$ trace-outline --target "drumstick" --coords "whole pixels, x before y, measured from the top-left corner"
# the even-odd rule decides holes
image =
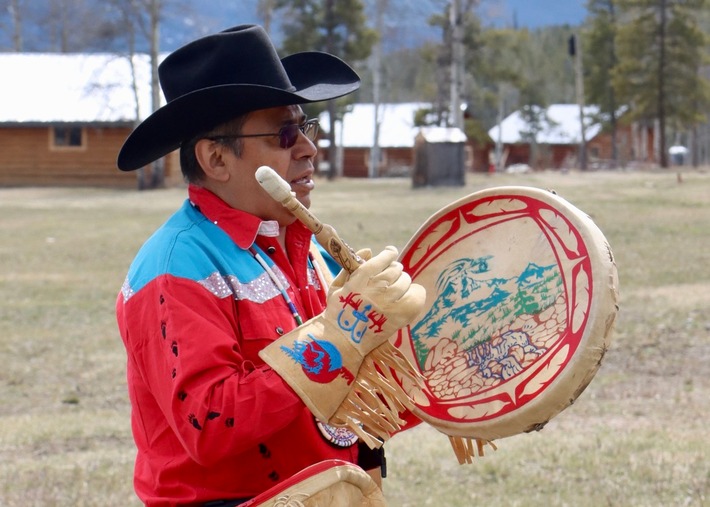
[[[314,233],[318,241],[338,263],[344,269],[351,273],[365,261],[357,255],[354,250],[341,239],[333,227],[318,220],[295,196],[291,191],[290,185],[269,166],[260,166],[255,174],[257,180],[264,190],[275,200],[279,202],[285,207],[310,230]]]

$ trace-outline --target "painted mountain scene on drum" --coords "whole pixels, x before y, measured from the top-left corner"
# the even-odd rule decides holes
[[[546,352],[564,331],[566,322],[564,290],[560,272],[556,263],[543,266],[530,262],[519,275],[509,278],[487,277],[491,255],[477,258],[464,258],[451,263],[439,276],[436,284],[437,296],[428,312],[410,330],[420,368],[432,390],[444,390],[436,394],[446,400],[448,388],[454,389],[447,396],[460,396],[461,386],[469,386],[474,392],[497,385],[520,372]],[[455,384],[448,381],[453,377],[457,377]]]

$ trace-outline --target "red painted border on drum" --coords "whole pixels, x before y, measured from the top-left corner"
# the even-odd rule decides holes
[[[493,227],[510,220],[529,218],[535,221],[550,243],[550,234],[555,234],[554,230],[549,230],[542,225],[547,223],[540,214],[545,210],[552,212],[567,225],[577,241],[578,251],[563,250],[569,261],[572,254],[577,261],[571,273],[576,275],[581,270],[586,271],[590,294],[594,292],[592,262],[586,242],[573,222],[554,207],[534,197],[518,194],[502,194],[478,199],[453,207],[418,231],[416,241],[407,247],[400,259],[405,269],[416,282],[418,274],[453,245],[483,229],[478,229],[452,243],[447,243],[465,223],[472,224],[483,219],[495,221],[484,228]],[[570,328],[571,319],[567,319],[567,327],[555,346],[557,352],[564,344],[569,346],[565,360],[557,363],[559,367],[556,373],[538,389],[526,395],[522,395],[528,383],[544,368],[548,367],[553,359],[558,359],[555,352],[546,353],[541,359],[531,364],[527,369],[536,368],[533,373],[516,387],[514,401],[501,386],[513,379],[505,380],[492,389],[496,390],[495,396],[480,398],[486,390],[453,401],[442,401],[432,396],[430,392],[424,392],[432,405],[426,406],[416,405],[424,414],[445,422],[466,424],[489,421],[523,408],[534,399],[565,371],[583,339],[593,299],[590,295],[583,310],[584,320],[575,334]],[[448,412],[451,408],[471,406],[473,397],[477,405],[498,400],[506,403],[503,409],[477,418],[452,418]],[[472,210],[484,204],[505,199],[523,202],[527,208],[476,216],[472,214]],[[446,225],[449,229],[415,265],[412,258],[420,246],[433,231],[441,230]],[[569,289],[569,285],[574,283],[574,275],[570,281],[565,270],[559,269],[566,294],[571,294],[574,300],[566,302],[568,316],[578,302],[577,292]],[[410,338],[407,344],[411,357],[417,357]],[[403,338],[400,333],[395,344],[400,350],[403,346]],[[552,247],[558,266],[560,266],[560,251]],[[565,246],[564,242],[560,240],[559,244]]]

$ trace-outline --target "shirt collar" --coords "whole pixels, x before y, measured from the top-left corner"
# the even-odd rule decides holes
[[[248,249],[255,241],[258,234],[271,237],[278,236],[280,226],[274,221],[263,221],[259,218],[246,212],[232,208],[215,194],[205,188],[194,185],[188,185],[188,193],[190,202],[208,219],[224,231],[241,249]]]
[[[190,202],[208,219],[229,235],[232,240],[242,249],[248,249],[255,243],[257,236],[274,238],[278,236],[280,227],[277,221],[264,221],[254,215],[233,208],[212,192],[202,187],[190,184],[187,189]],[[295,237],[310,238],[312,232],[303,224],[297,220],[287,228]]]

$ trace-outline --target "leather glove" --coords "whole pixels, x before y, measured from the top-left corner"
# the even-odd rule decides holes
[[[341,272],[333,282],[328,293],[325,311],[274,342],[260,352],[261,358],[275,370],[294,390],[318,419],[329,424],[346,425],[357,432],[361,423],[385,430],[382,436],[387,437],[387,431],[397,430],[397,423],[384,414],[383,397],[388,392],[396,397],[406,396],[387,373],[377,379],[390,365],[373,364],[361,372],[367,357],[400,329],[412,321],[421,311],[425,301],[425,288],[414,283],[397,260],[398,253],[395,247],[388,247],[379,254],[360,265],[353,273]],[[356,386],[360,387],[356,396],[345,403],[348,396]],[[410,400],[398,400],[406,406]],[[343,405],[350,407],[343,412]]]

